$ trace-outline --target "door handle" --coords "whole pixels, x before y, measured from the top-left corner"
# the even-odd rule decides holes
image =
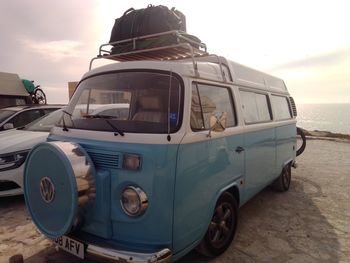
[[[240,152],[244,151],[244,148],[240,146],[238,146],[235,151],[238,153],[242,153]]]

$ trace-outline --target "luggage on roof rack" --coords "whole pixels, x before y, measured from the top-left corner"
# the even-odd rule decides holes
[[[160,5],[158,6],[148,5],[147,8],[140,9],[136,10],[133,8],[128,9],[122,16],[116,19],[112,30],[110,39],[110,43],[132,38],[141,36],[148,35],[165,32],[169,31],[176,30],[186,31],[186,20],[184,15],[179,11],[174,8],[170,9],[168,7]]]

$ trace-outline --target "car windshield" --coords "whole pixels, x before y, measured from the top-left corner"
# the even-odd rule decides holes
[[[2,122],[12,115],[16,113],[16,111],[8,110],[2,109],[4,110],[0,110],[0,123]]]
[[[175,132],[181,125],[183,92],[180,77],[174,74],[162,72],[119,72],[99,75],[89,78],[81,82],[76,93],[72,99],[68,110],[71,114],[64,114],[63,120],[58,124],[70,128],[104,131],[113,131],[113,126],[122,132],[145,133],[160,133]]]
[[[61,110],[57,110],[39,119],[32,122],[26,126],[25,126],[24,130],[32,131],[36,131],[49,132],[54,125],[58,123],[58,122],[62,116],[62,110],[60,109]]]

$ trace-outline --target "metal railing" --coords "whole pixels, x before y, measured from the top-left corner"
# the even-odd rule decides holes
[[[128,39],[104,44],[99,47],[99,51],[97,56],[91,59],[89,66],[89,70],[91,70],[94,61],[98,59],[108,59],[122,62],[126,61],[149,60],[156,60],[167,61],[183,59],[191,59],[196,77],[199,77],[198,67],[196,58],[204,57],[208,57],[208,62],[217,63],[219,66],[223,82],[227,82],[227,77],[224,70],[222,58],[216,55],[210,54],[207,52],[207,48],[205,44],[201,42],[197,42],[185,36],[186,32],[174,30],[176,31],[171,31],[148,35]],[[174,44],[168,45],[152,46],[148,48],[139,48],[139,44],[143,41],[148,40],[157,40],[157,38],[166,36],[173,37],[175,38]],[[124,47],[128,45],[127,51],[113,53],[113,47]]]

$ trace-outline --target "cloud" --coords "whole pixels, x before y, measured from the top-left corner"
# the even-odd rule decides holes
[[[82,47],[82,43],[78,42],[79,41],[65,40],[51,41],[41,42],[29,39],[25,39],[27,40],[23,40],[23,44],[27,50],[37,53],[45,58],[49,59],[54,62],[57,62],[69,58],[78,58],[83,56],[84,54]]]
[[[350,46],[347,47],[338,49],[325,53],[309,57],[279,65],[269,69],[269,71],[290,70],[300,69],[303,68],[330,67],[337,64],[342,63],[345,61],[349,61],[350,59]]]

